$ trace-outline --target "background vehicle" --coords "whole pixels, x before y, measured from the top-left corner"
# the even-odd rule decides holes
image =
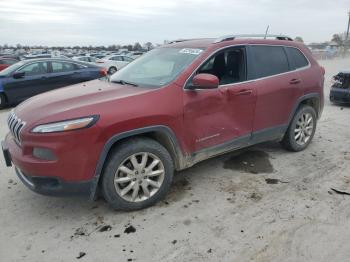
[[[88,64],[71,60],[59,59],[53,59],[39,59],[25,60],[17,63],[7,68],[0,72],[0,107],[3,107],[9,104],[16,104],[32,96],[58,88],[74,84],[99,78],[105,76],[106,74],[105,70],[93,65]]]
[[[333,77],[333,83],[331,87],[330,94],[330,101],[334,102],[335,103],[350,103],[350,70],[343,70]]]
[[[71,59],[78,61],[90,63],[94,63],[96,62],[96,58],[91,56],[77,56],[79,57],[74,57]]]
[[[19,60],[11,58],[4,57],[0,57],[0,71],[8,67],[13,64],[17,63]]]
[[[113,74],[128,64],[133,61],[133,59],[127,56],[121,55],[111,55],[95,61],[100,66],[106,68],[108,72],[108,74],[112,75]]]
[[[99,190],[114,209],[133,210],[147,207],[155,203],[165,196],[171,185],[174,170],[182,170],[208,158],[244,147],[271,140],[281,141],[282,145],[292,151],[303,151],[311,142],[315,133],[317,121],[323,110],[324,98],[323,91],[324,71],[314,59],[307,47],[284,36],[268,36],[274,40],[254,36],[229,36],[216,39],[183,40],[152,50],[110,77],[108,81],[97,80],[71,87],[46,93],[21,104],[11,114],[8,121],[11,132],[6,138],[3,151],[7,165],[13,163],[20,179],[31,189],[39,193],[55,195],[70,194],[87,194],[93,199]]]

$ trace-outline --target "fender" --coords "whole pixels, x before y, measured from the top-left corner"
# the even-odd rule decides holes
[[[139,135],[146,134],[151,132],[155,132],[160,133],[166,136],[171,141],[171,145],[173,153],[174,153],[173,158],[175,166],[177,170],[184,168],[186,162],[182,151],[178,142],[175,134],[169,127],[161,125],[151,126],[137,129],[117,134],[111,137],[105,144],[101,153],[96,167],[94,176],[93,181],[91,187],[90,199],[93,200],[97,197],[96,196],[98,185],[104,164],[110,150],[115,143],[123,139],[134,136]]]
[[[304,95],[300,97],[299,97],[294,106],[289,117],[288,122],[288,127],[291,122],[298,108],[302,102],[308,99],[312,98],[316,98],[318,102],[318,108],[316,108],[316,113],[318,118],[320,117],[321,113],[321,105],[320,94],[318,93],[311,93]]]

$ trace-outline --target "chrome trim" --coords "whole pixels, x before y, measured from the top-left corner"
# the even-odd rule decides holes
[[[227,48],[236,47],[243,46],[241,47],[252,46],[270,46],[274,47],[275,46],[288,47],[297,49],[301,52],[308,62],[308,65],[304,67],[278,74],[259,78],[255,79],[248,80],[236,83],[220,85],[219,84],[218,88],[235,85],[246,83],[253,82],[270,78],[291,73],[293,72],[302,71],[310,68],[311,66],[310,60],[308,58],[300,48],[294,46],[286,45],[277,45],[257,44],[234,44],[236,45],[232,45],[226,46],[216,50],[209,55],[201,64],[199,64],[189,77],[187,79],[184,84],[183,89],[184,91],[203,90],[209,90],[207,89],[199,89],[201,88],[195,89],[186,89],[186,86],[188,82],[193,76],[198,69],[205,63],[209,60],[217,53]]]
[[[15,141],[19,144],[21,144],[21,132],[26,124],[27,123],[23,121],[19,118],[18,118],[14,112],[14,110],[12,110],[9,116],[7,121],[8,127],[12,136],[14,137]]]
[[[30,186],[33,188],[35,187],[33,183],[25,176],[19,168],[15,167],[19,176]]]

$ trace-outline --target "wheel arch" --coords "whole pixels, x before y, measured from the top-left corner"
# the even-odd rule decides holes
[[[288,121],[288,125],[290,124],[295,114],[299,108],[303,105],[308,105],[314,108],[316,113],[317,118],[319,118],[321,113],[321,102],[320,95],[317,93],[311,93],[303,96],[298,99],[291,113]]]
[[[110,152],[121,143],[127,140],[132,139],[138,137],[147,137],[152,139],[156,141],[165,147],[168,151],[172,158],[174,162],[175,169],[179,170],[183,169],[185,165],[184,156],[176,137],[174,132],[168,127],[159,125],[160,126],[154,126],[146,127],[114,135],[106,142],[101,153],[96,167],[92,185],[90,198],[95,199],[101,175],[107,159]]]

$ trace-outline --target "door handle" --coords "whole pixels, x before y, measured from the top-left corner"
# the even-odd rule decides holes
[[[233,94],[237,96],[247,95],[251,95],[253,92],[254,91],[250,89],[246,90],[248,89],[244,89],[239,91]]]
[[[288,82],[291,84],[298,84],[302,81],[299,79],[293,79]]]

